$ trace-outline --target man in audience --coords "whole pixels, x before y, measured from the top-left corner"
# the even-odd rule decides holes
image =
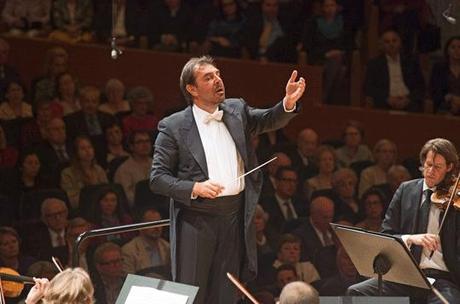
[[[99,303],[114,304],[119,295],[126,276],[123,270],[123,261],[120,247],[114,243],[110,242],[106,242],[98,246],[94,253],[94,261],[98,276],[92,279],[95,289],[94,295],[98,304]]]
[[[64,121],[60,118],[53,118],[47,123],[45,134],[45,140],[35,148],[39,157],[41,165],[41,171],[45,178],[48,178],[53,185],[58,185],[60,177],[60,171],[69,161],[72,154],[72,150],[69,143],[67,141],[66,127]]]
[[[269,197],[274,195],[276,185],[276,181],[275,174],[279,167],[286,166],[291,166],[292,164],[291,160],[284,152],[278,152],[273,154],[270,158],[278,157],[267,165],[267,169],[264,173],[264,180],[261,193],[261,198]]]
[[[163,227],[156,228],[153,228],[140,230],[140,235],[136,237],[122,247],[123,263],[124,269],[126,273],[152,274],[166,278],[170,277],[170,247],[168,242],[162,238]],[[161,220],[161,214],[156,210],[152,208],[144,210],[142,217],[142,222],[148,222]]]
[[[297,173],[293,167],[279,167],[275,176],[275,191],[274,195],[264,197],[262,203],[264,208],[270,216],[267,224],[273,231],[282,232],[290,229],[289,224],[294,223],[296,219],[298,219],[300,215],[306,214],[307,204],[298,200],[295,196],[298,182]]]
[[[68,264],[71,267],[73,267],[73,253],[75,241],[79,235],[91,229],[91,224],[85,219],[81,217],[75,217],[69,221],[67,229],[66,238],[69,253]],[[88,266],[87,255],[86,256],[88,246],[90,245],[90,241],[91,240],[87,239],[80,243],[79,248],[79,261],[78,266],[88,271],[89,270]]]
[[[41,209],[41,219],[43,224],[37,226],[25,227],[29,230],[26,234],[26,244],[27,252],[40,260],[51,261],[51,256],[58,257],[62,264],[67,264],[68,253],[66,241],[66,229],[68,222],[68,209],[65,202],[57,198],[47,198],[42,202]]]
[[[297,138],[297,150],[290,154],[290,157],[292,161],[294,168],[297,168],[300,183],[303,184],[304,181],[312,177],[318,173],[318,169],[313,159],[314,159],[319,142],[319,136],[312,128],[306,128],[301,130]]]
[[[150,136],[147,131],[135,131],[130,134],[128,140],[131,153],[130,157],[116,170],[114,177],[114,182],[121,184],[124,190],[130,206],[132,207],[134,203],[135,187],[138,182],[146,179],[149,177],[152,161],[152,144]]]
[[[318,196],[311,201],[310,208],[310,217],[305,221],[296,229],[292,232],[301,239],[302,247],[302,259],[312,261],[323,277],[327,276],[335,272],[335,265],[330,261],[333,261],[335,257],[335,245],[333,241],[333,236],[329,224],[333,221],[335,208],[334,203],[330,198],[323,196]]]
[[[280,295],[279,304],[320,304],[318,292],[310,285],[303,282],[292,282],[285,286],[282,291]]]
[[[375,108],[410,111],[420,111],[422,106],[425,90],[425,84],[421,70],[417,60],[411,56],[407,56],[401,53],[401,39],[398,33],[392,30],[385,30],[381,36],[384,54],[372,59],[368,63],[364,87],[367,104]]]

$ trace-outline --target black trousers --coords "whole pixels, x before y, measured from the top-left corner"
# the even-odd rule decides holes
[[[242,209],[244,196],[241,194],[236,196],[221,197],[211,200],[196,202],[192,208],[183,210],[179,216],[177,234],[177,281],[183,283],[198,286],[199,290],[194,303],[199,304],[234,304],[237,300],[236,289],[228,279],[226,273],[229,272],[239,278],[242,261],[242,254],[244,247],[243,222]]]
[[[441,300],[431,291],[423,289],[400,284],[384,281],[382,285],[382,294],[386,296],[409,296],[412,304],[416,304],[442,304]],[[446,299],[451,304],[460,303],[460,288],[453,283],[452,281],[444,279],[436,279],[433,285]],[[351,296],[378,296],[378,280],[374,278],[357,284],[353,285],[348,288],[347,294]]]

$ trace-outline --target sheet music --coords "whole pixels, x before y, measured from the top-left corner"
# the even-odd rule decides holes
[[[149,303],[174,304],[187,304],[188,296],[173,293],[156,289],[150,287],[132,286],[127,297],[125,304],[145,304]]]

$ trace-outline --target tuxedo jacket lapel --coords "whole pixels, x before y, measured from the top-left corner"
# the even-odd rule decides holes
[[[193,157],[196,161],[204,173],[207,179],[209,175],[203,146],[201,141],[199,132],[192,112],[192,108],[190,105],[185,111],[184,116],[184,120],[180,129],[180,133],[183,141],[186,145]]]
[[[249,170],[248,166],[247,168],[248,162],[246,147],[246,141],[244,132],[243,123],[239,117],[234,112],[234,108],[229,107],[224,102],[220,106],[224,113],[223,117],[223,121],[225,124],[230,134],[234,141],[236,147],[239,153],[243,160],[244,164],[246,170]]]

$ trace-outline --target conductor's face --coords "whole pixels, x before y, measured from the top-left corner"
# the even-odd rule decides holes
[[[194,72],[195,80],[195,84],[191,84],[187,85],[187,89],[189,93],[193,96],[194,102],[200,107],[205,109],[214,107],[221,103],[225,98],[225,89],[223,81],[220,75],[220,71],[212,65],[206,64],[197,67]]]

